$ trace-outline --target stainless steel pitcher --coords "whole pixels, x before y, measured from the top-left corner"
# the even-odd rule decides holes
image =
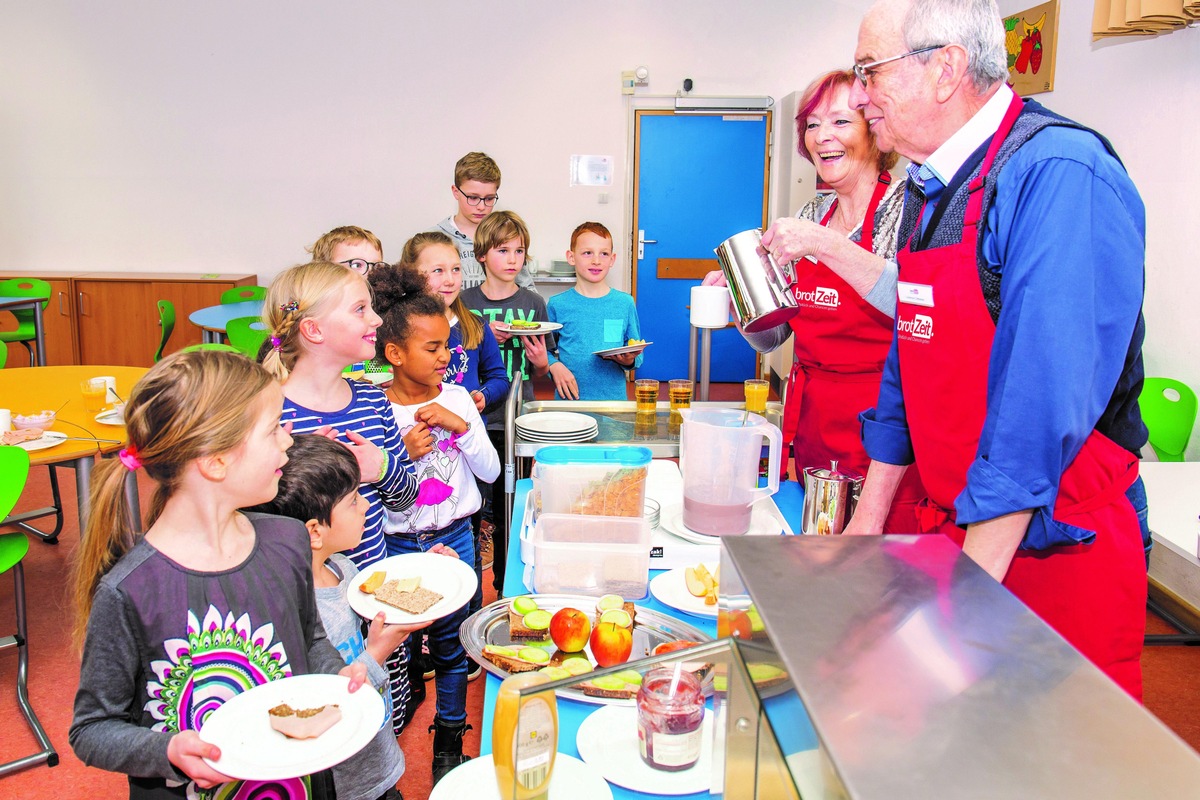
[[[754,332],[774,327],[787,321],[799,311],[786,275],[771,255],[761,244],[762,231],[758,229],[750,229],[734,235],[720,244],[714,251],[724,273],[741,328],[746,331]]]
[[[803,534],[834,535],[841,534],[853,515],[863,483],[863,475],[850,470],[838,471],[837,461],[832,461],[829,468],[811,467],[804,469],[804,501],[802,517]]]

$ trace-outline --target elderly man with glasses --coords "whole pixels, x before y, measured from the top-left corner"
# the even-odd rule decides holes
[[[913,162],[901,225],[896,326],[877,405],[862,415],[864,444],[873,461],[849,533],[876,534],[907,464],[916,463],[929,496],[918,512],[921,532],[942,532],[958,542],[966,553],[1136,698],[1140,698],[1146,576],[1138,515],[1126,494],[1137,478],[1137,457],[1148,436],[1137,406],[1143,375],[1144,204],[1109,143],[1099,134],[1018,97],[1008,86],[1004,34],[995,0],[881,0],[865,16],[859,31],[852,104],[862,109],[882,148],[892,147]]]

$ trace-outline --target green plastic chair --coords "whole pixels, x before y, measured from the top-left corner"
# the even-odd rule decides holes
[[[0,343],[20,342],[29,352],[30,367],[35,366],[35,353],[34,344],[36,337],[34,310],[10,310],[18,322],[17,329],[10,331],[0,331]],[[48,299],[41,304],[44,311],[52,294],[52,287],[48,282],[33,278],[13,278],[0,280],[0,296],[13,297],[44,297]]]
[[[226,304],[257,300],[265,300],[267,288],[260,286],[240,286],[227,289],[221,294],[220,301],[221,304]]]
[[[230,344],[251,359],[255,359],[262,345],[268,339],[268,333],[260,317],[243,317],[230,320],[226,326],[226,335]]]
[[[17,633],[0,638],[0,649],[18,647],[18,663],[16,683],[17,701],[23,716],[38,742],[40,750],[33,754],[0,764],[0,777],[42,763],[52,767],[58,764],[59,758],[30,704],[27,685],[29,663],[23,559],[28,552],[29,542],[24,532],[0,534],[0,573],[11,571],[13,575]],[[24,490],[30,466],[29,455],[24,449],[11,446],[0,446],[0,518],[8,517]]]
[[[230,345],[217,343],[203,343],[188,346],[181,349],[181,352],[191,352],[204,350],[230,352],[242,354],[242,351],[235,347]]]
[[[176,313],[173,303],[168,300],[159,300],[157,304],[161,334],[159,346],[154,356],[154,363],[158,362],[162,359],[165,348],[174,330],[176,319]]]
[[[1150,443],[1160,461],[1184,461],[1184,456],[1197,415],[1197,396],[1186,384],[1170,378],[1150,377],[1145,379],[1139,402],[1143,419],[1149,430]]]
[[[0,344],[0,368],[3,368],[5,366],[7,357],[7,347]]]

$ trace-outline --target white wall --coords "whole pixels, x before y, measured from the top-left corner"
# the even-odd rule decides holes
[[[504,171],[501,206],[521,212],[531,224],[535,258],[561,258],[571,229],[585,218],[599,219],[626,237],[628,105],[619,93],[619,72],[644,64],[650,71],[649,94],[671,95],[691,76],[695,94],[768,94],[781,100],[819,71],[850,62],[865,0],[763,0],[736,4],[720,0],[600,0],[586,5],[538,0],[505,4],[319,3],[129,0],[108,4],[46,0],[5,4],[0,34],[0,239],[4,269],[253,271],[264,280],[304,257],[303,246],[336,224],[362,224],[380,235],[393,259],[406,237],[451,213],[451,165],[464,152],[481,148],[496,157]],[[1200,273],[1194,240],[1200,211],[1200,28],[1146,40],[1090,42],[1091,0],[1062,0],[1055,91],[1038,97],[1047,105],[1098,129],[1112,139],[1144,196],[1149,220],[1146,359],[1150,373],[1176,376],[1200,388]],[[599,188],[567,186],[568,157],[574,153],[615,155],[618,164],[609,204],[599,204]],[[810,183],[773,191],[775,214],[787,195],[797,203],[811,192]],[[1003,0],[1004,14],[1032,5],[1034,0]],[[629,264],[622,262],[617,283],[627,285]]]

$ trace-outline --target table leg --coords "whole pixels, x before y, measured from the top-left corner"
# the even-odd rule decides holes
[[[77,500],[80,538],[83,538],[86,525],[86,521],[90,505],[90,484],[93,462],[93,456],[89,454],[74,461],[76,476]]]
[[[35,342],[37,362],[38,366],[46,366],[45,338],[42,303],[39,301],[34,304],[33,308],[34,312]]]

